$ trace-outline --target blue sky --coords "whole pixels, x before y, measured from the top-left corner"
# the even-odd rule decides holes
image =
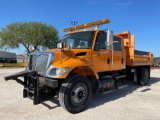
[[[112,29],[116,33],[122,32],[128,30],[133,34],[135,34],[136,41],[135,44],[135,48],[139,50],[150,51],[156,56],[160,56],[160,36],[159,38],[160,32],[160,0],[0,0],[0,29],[13,22],[35,21],[44,22],[48,24],[51,24],[56,27],[59,32],[59,36],[65,35],[63,34],[62,29],[67,27],[71,27],[71,21],[78,21],[78,24],[81,24],[89,22],[106,18],[110,19],[112,23],[102,26],[102,28],[108,28]],[[18,54],[23,53],[25,49],[21,46],[20,49],[9,50]]]

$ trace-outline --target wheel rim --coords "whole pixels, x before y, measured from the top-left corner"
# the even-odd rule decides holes
[[[77,83],[79,84],[76,84],[73,88],[71,92],[71,101],[74,105],[78,106],[76,105],[80,105],[84,103],[87,97],[87,89],[86,85],[82,83]]]

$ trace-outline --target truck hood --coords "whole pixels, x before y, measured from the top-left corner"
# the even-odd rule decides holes
[[[60,49],[51,49],[44,52],[53,52],[55,53],[55,57],[53,62],[52,65],[53,66],[57,67],[68,66],[85,66],[92,65],[91,62],[91,53],[90,51],[92,50],[88,49],[74,49],[70,50],[66,49],[62,50],[62,53]]]

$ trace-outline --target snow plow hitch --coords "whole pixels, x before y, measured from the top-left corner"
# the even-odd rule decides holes
[[[11,80],[15,80],[20,84],[24,86],[23,93],[23,98],[28,98],[26,97],[33,99],[33,104],[35,104],[35,105],[40,103],[41,101],[41,97],[39,96],[43,93],[45,93],[46,89],[47,88],[54,89],[58,88],[58,81],[56,80],[51,79],[39,76],[38,75],[36,71],[27,70],[14,74],[4,77],[5,80],[7,81],[13,79]],[[17,77],[24,77],[24,81],[23,81]]]
[[[17,77],[30,76],[35,76],[36,75],[36,71],[26,70],[15,74],[13,74],[5,77],[3,78],[7,81],[8,80],[14,79],[12,80],[17,80],[19,78]]]

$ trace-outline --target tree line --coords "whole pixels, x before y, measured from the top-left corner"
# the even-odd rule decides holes
[[[32,46],[38,46],[36,47],[43,50],[46,49],[54,48],[59,40],[58,33],[57,29],[53,26],[45,23],[33,21],[31,22],[17,22],[8,24],[7,26],[2,28],[0,31],[0,49],[2,50],[6,50],[8,49],[19,48],[22,44],[25,48],[28,55],[30,52],[29,48]]]

